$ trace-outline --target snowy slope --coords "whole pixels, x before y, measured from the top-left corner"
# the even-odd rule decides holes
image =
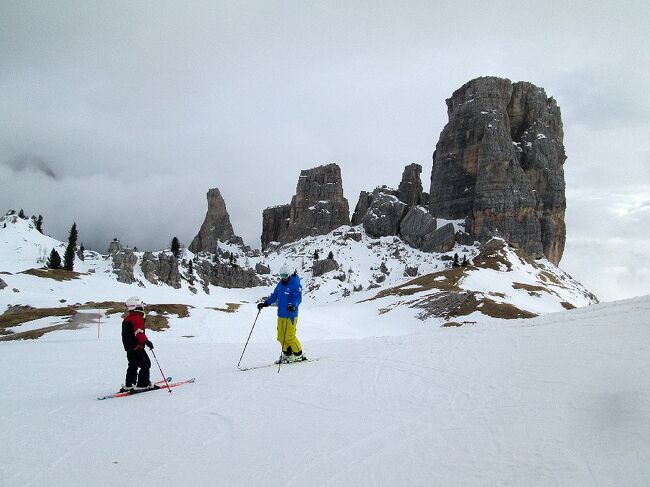
[[[0,309],[23,304],[45,309],[98,301],[121,301],[137,293],[148,303],[183,303],[189,305],[189,317],[168,316],[169,329],[147,332],[165,374],[177,379],[196,377],[198,382],[176,389],[173,394],[159,391],[117,400],[99,401],[95,398],[118,389],[127,366],[120,338],[120,314],[107,314],[108,305],[74,309],[69,329],[57,329],[36,340],[0,341],[0,370],[5,371],[0,409],[0,486],[133,485],[360,486],[445,485],[650,485],[650,380],[646,371],[650,363],[650,297],[563,311],[562,302],[580,306],[593,303],[585,289],[547,261],[526,261],[508,246],[497,245],[488,256],[471,247],[454,249],[478,264],[453,271],[440,255],[420,254],[395,240],[345,240],[343,233],[306,239],[270,255],[246,258],[269,264],[274,272],[287,259],[299,267],[307,294],[300,310],[298,335],[313,362],[241,372],[235,368],[256,316],[257,321],[241,365],[248,367],[269,364],[278,356],[273,308],[258,313],[254,304],[271,288],[237,289],[210,288],[210,294],[148,283],[136,272],[143,286],[117,283],[107,257],[92,253],[76,264],[77,278],[62,281],[21,272],[36,266],[43,247],[62,244],[39,234],[24,219],[0,228],[0,276],[8,285],[0,291]],[[418,319],[415,305],[436,292],[429,283],[448,287],[450,278],[460,291],[548,314],[528,320],[500,320],[478,311],[463,319],[475,324],[442,329],[443,318]],[[347,274],[345,280],[311,276],[309,261],[317,249],[323,258],[331,248]],[[68,324],[68,316],[47,316],[8,329],[17,332]],[[419,278],[404,278],[405,266],[418,264]],[[381,273],[385,277],[379,288],[367,289]],[[154,361],[152,377],[161,377]]]
[[[201,328],[215,332],[190,339],[169,333],[149,332],[164,372],[176,378],[198,377],[196,383],[175,390],[170,396],[165,390],[123,399],[99,402],[94,398],[117,388],[126,364],[119,337],[119,316],[109,317],[98,340],[95,327],[51,333],[36,341],[0,342],[0,368],[5,372],[0,410],[0,476],[3,486],[124,485],[244,485],[248,486],[289,485],[331,486],[473,485],[647,485],[650,481],[650,296],[622,302],[601,304],[527,320],[496,323],[479,327],[403,329],[402,336],[373,336],[373,325],[349,309],[334,311],[331,321],[306,309],[299,328],[306,352],[317,361],[283,367],[280,373],[273,367],[241,372],[235,367],[257,309],[250,305],[233,314],[200,315],[183,321],[188,335]],[[243,361],[246,366],[268,363],[277,355],[272,314],[264,310]],[[347,318],[364,324],[352,333],[348,322],[338,320],[347,313]],[[236,334],[239,343],[228,343]]]

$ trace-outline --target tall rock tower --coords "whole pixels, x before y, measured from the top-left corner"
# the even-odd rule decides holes
[[[192,241],[189,247],[190,251],[197,253],[201,251],[215,253],[218,241],[230,241],[238,243],[243,243],[242,239],[235,235],[226,207],[225,203],[219,189],[215,188],[209,190],[207,194],[208,208],[205,219],[198,233]]]
[[[308,236],[321,235],[326,234],[342,225],[350,225],[348,201],[344,198],[340,168],[337,164],[329,164],[310,169],[301,171],[295,193],[290,204],[267,208],[263,212],[262,248],[266,248],[272,241],[282,244],[295,241]]]
[[[429,209],[434,217],[446,219],[465,219],[468,232],[476,239],[484,242],[493,236],[500,236],[522,248],[533,257],[545,256],[555,264],[559,263],[563,253],[566,234],[564,216],[566,206],[563,164],[566,158],[563,143],[563,131],[560,110],[555,100],[548,97],[543,89],[526,82],[513,83],[509,80],[495,77],[482,77],[470,81],[456,91],[446,100],[449,120],[441,134],[433,156]]]

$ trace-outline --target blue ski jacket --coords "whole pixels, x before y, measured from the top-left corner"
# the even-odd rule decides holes
[[[277,315],[281,318],[290,318],[292,321],[298,314],[298,307],[302,300],[302,289],[299,276],[296,273],[290,276],[288,283],[278,282],[273,292],[265,301],[266,305],[270,305],[277,301],[278,305]],[[293,312],[288,311],[287,307],[291,303],[295,308]]]

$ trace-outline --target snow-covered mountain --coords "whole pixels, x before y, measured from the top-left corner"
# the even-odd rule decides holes
[[[266,284],[254,292],[261,297],[269,293],[281,265],[286,262],[301,275],[306,300],[317,306],[338,302],[352,306],[369,308],[379,314],[393,313],[397,308],[406,308],[413,315],[430,323],[480,322],[492,318],[510,318],[525,317],[588,305],[598,301],[585,288],[547,260],[532,260],[498,238],[484,246],[458,246],[444,254],[425,253],[412,248],[396,237],[370,238],[358,227],[342,227],[327,235],[306,238],[263,254],[235,244],[221,243],[220,252],[235,255],[238,265],[252,268],[261,265],[270,269],[270,274],[261,276]],[[0,219],[0,269],[8,292],[0,296],[2,308],[37,305],[52,308],[68,303],[122,302],[128,294],[142,294],[148,303],[180,303],[200,308],[205,301],[212,303],[225,294],[233,296],[232,300],[242,305],[253,290],[230,290],[208,285],[202,286],[208,293],[196,292],[197,277],[188,273],[187,261],[199,262],[213,258],[184,250],[180,289],[148,282],[140,267],[144,252],[133,252],[138,261],[133,268],[135,281],[131,286],[118,282],[110,256],[86,250],[84,260],[75,259],[75,273],[55,272],[42,269],[51,249],[56,249],[63,255],[65,244],[38,232],[31,220],[9,215]],[[331,251],[334,263],[332,271],[314,276],[314,254],[319,255],[321,263]],[[452,267],[454,253],[468,266]]]
[[[592,304],[598,301],[583,286],[547,260],[532,260],[498,238],[483,246],[458,246],[444,254],[426,253],[410,247],[397,237],[370,238],[361,227],[341,227],[327,235],[305,238],[270,252],[251,251],[241,245],[222,243],[219,251],[224,255],[232,254],[240,267],[253,268],[261,266],[270,269],[270,274],[262,275],[263,286],[250,289],[226,289],[207,284],[197,285],[199,277],[189,273],[188,262],[212,261],[213,255],[195,255],[185,249],[180,267],[180,289],[148,281],[141,267],[144,252],[133,252],[137,261],[133,268],[134,284],[118,283],[111,256],[89,251],[84,252],[84,260],[76,259],[74,273],[43,269],[44,261],[54,247],[62,255],[66,245],[38,232],[32,220],[9,215],[0,219],[0,272],[6,287],[0,295],[0,309],[15,311],[27,306],[33,308],[69,308],[56,310],[55,316],[73,316],[84,308],[95,307],[105,312],[131,295],[138,294],[149,304],[180,304],[193,307],[193,314],[206,307],[225,306],[226,301],[239,306],[269,294],[281,265],[286,262],[301,275],[306,306],[326,307],[331,304],[361,308],[371,316],[390,320],[397,310],[422,320],[425,326],[481,323],[494,319],[528,317]],[[31,323],[29,335],[22,335],[26,325],[4,328],[5,339],[33,336],[36,323]],[[331,270],[320,275],[314,275],[314,255]],[[467,261],[467,266],[452,267],[454,254],[460,262]],[[46,320],[38,323],[45,329],[53,325]],[[331,252],[333,259],[323,262]]]

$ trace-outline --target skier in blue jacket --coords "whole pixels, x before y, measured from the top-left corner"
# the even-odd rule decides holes
[[[303,354],[302,347],[296,335],[296,330],[298,318],[298,308],[302,300],[302,288],[300,283],[300,279],[296,272],[290,274],[288,265],[284,264],[280,270],[280,280],[276,286],[272,294],[257,305],[260,310],[277,302],[277,314],[278,318],[277,323],[277,339],[280,343],[282,347],[282,357],[280,360],[284,363],[306,360],[306,358]]]

